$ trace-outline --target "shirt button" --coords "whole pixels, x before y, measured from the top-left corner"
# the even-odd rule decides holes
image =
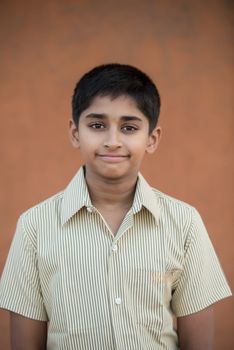
[[[115,300],[115,302],[118,306],[119,305],[122,303],[122,299],[119,297],[118,296]]]
[[[93,211],[92,207],[87,207],[87,211],[90,213],[94,212]]]
[[[114,244],[112,247],[112,251],[114,251],[114,252],[118,250],[118,248],[117,244]]]

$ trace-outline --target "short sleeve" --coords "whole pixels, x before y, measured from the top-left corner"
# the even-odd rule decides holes
[[[47,321],[47,316],[44,305],[41,291],[39,275],[37,264],[37,259],[36,248],[30,237],[31,232],[27,234],[24,228],[24,217],[22,216],[18,221],[16,230],[2,275],[0,287],[0,307],[8,310],[36,320]]]
[[[192,209],[192,220],[185,248],[184,265],[172,296],[172,301],[171,305],[174,313],[177,317],[188,315],[199,311],[224,298],[232,295],[217,257],[203,222],[198,212],[194,209]]]

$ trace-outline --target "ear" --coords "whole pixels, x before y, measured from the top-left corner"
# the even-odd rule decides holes
[[[161,138],[162,132],[162,128],[159,126],[157,126],[151,133],[149,136],[148,141],[147,147],[146,148],[146,152],[150,154],[154,153],[158,147]]]
[[[78,148],[80,147],[79,137],[78,128],[75,124],[73,120],[71,118],[69,121],[69,135],[71,142],[73,146],[73,147]]]

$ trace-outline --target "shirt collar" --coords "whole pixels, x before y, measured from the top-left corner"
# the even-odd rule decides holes
[[[61,213],[61,221],[62,225],[64,224],[83,207],[92,207],[92,203],[89,194],[84,174],[84,169],[82,166],[64,191],[62,202]],[[133,214],[138,212],[144,207],[153,215],[156,221],[158,221],[160,213],[157,197],[153,191],[151,187],[139,172],[138,178],[132,209]]]
[[[61,221],[62,225],[64,224],[83,207],[85,206],[87,207],[91,207],[92,205],[84,175],[84,169],[82,166],[77,173],[65,189],[62,201],[61,214]]]
[[[146,208],[153,216],[155,218],[156,222],[158,222],[160,214],[160,210],[158,201],[157,196],[150,185],[148,183],[142,175],[140,172],[138,175],[138,179],[132,209],[134,214],[135,213],[136,213],[142,209],[142,207]]]

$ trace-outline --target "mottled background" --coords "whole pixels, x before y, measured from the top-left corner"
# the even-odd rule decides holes
[[[233,141],[233,37],[233,1],[223,0],[154,0],[101,0],[97,1],[77,0],[0,0],[0,53],[1,57],[0,72],[1,157],[0,236],[0,269],[2,270],[13,235],[17,218],[26,209],[63,188],[71,178],[80,165],[80,156],[70,145],[67,132],[68,120],[71,114],[70,101],[75,82],[82,74],[95,65],[108,62],[130,63],[146,71],[156,82],[161,93],[162,101],[161,123],[164,129],[163,139],[157,153],[145,160],[142,169],[143,174],[156,187],[197,207],[203,217],[229,282],[233,286],[234,277],[233,270],[233,213],[234,199],[232,194],[234,169],[232,161]],[[230,350],[234,348],[233,328],[233,299],[229,298],[216,305],[216,350]],[[9,350],[8,314],[4,311],[0,311],[0,349]]]

